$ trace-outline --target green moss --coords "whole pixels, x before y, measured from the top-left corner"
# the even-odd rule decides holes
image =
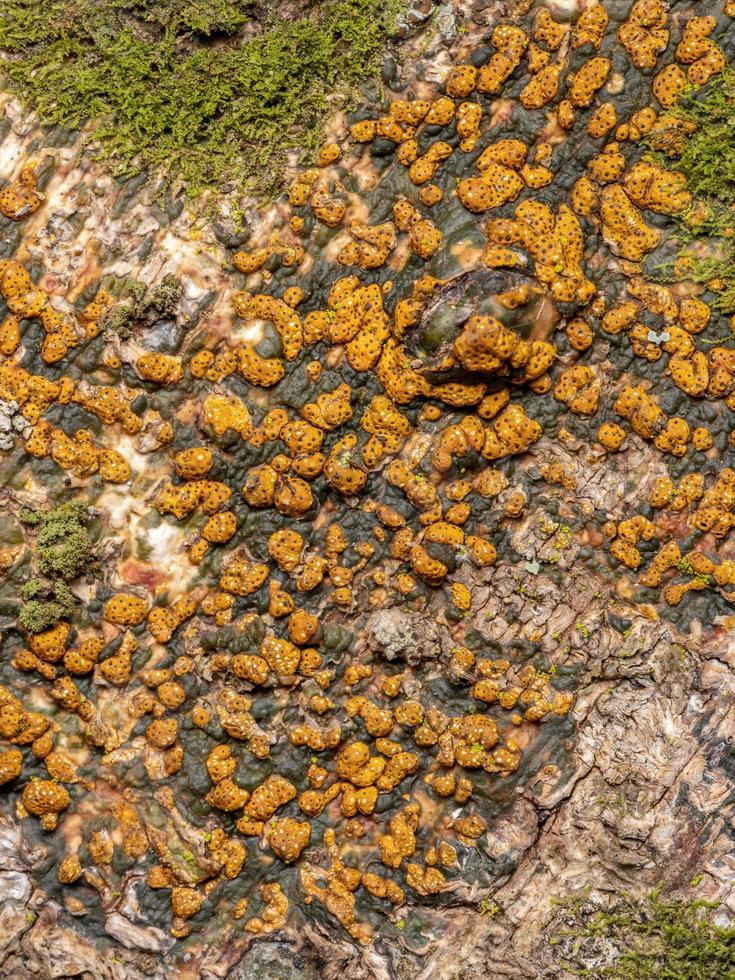
[[[350,94],[356,84],[374,74],[382,47],[393,28],[403,0],[326,0],[316,16],[287,21],[272,19],[261,28],[247,21],[248,5],[217,0],[179,4],[177,0],[125,2],[121,0],[52,0],[40,10],[37,0],[6,0],[0,7],[0,48],[6,55],[2,68],[8,84],[47,121],[76,128],[95,120],[93,139],[121,177],[147,169],[163,172],[172,183],[183,180],[192,196],[212,187],[236,195],[246,189],[276,190],[286,155],[293,148],[313,149],[320,141],[320,124],[329,107],[328,93]]]
[[[117,335],[124,340],[129,338],[132,334],[132,329],[135,318],[131,304],[123,303],[111,308],[105,315],[102,324],[104,330]]]
[[[698,198],[682,217],[680,224],[682,244],[681,257],[686,264],[685,273],[687,279],[704,285],[714,293],[713,307],[718,313],[735,314],[735,205],[725,205],[715,198],[703,199]]]
[[[48,513],[36,543],[36,556],[39,569],[43,574],[68,581],[80,574],[87,564],[91,556],[91,544],[86,525],[89,519],[86,507],[79,502],[70,502],[59,506]]]
[[[735,204],[735,70],[729,69],[717,75],[702,91],[692,91],[684,96],[674,112],[676,116],[696,124],[697,130],[687,139],[679,160],[679,168],[686,174],[689,188],[699,198],[714,199],[723,204]]]
[[[21,608],[18,617],[19,624],[26,631],[32,633],[41,632],[55,625],[59,620],[69,618],[74,612],[74,597],[67,585],[62,582],[56,582],[51,592],[45,591],[38,580],[30,580],[23,589],[23,597],[29,599]],[[51,598],[40,599],[35,596],[46,594]],[[28,590],[28,585],[34,588]],[[32,595],[27,594],[32,591]]]
[[[181,297],[182,287],[180,282],[175,276],[167,276],[159,285],[152,288],[147,296],[147,305],[159,315],[170,317],[175,315]]]
[[[58,581],[54,583],[53,590],[56,601],[65,611],[64,614],[66,616],[70,615],[74,607],[75,599],[68,585],[62,581]]]
[[[624,900],[610,912],[593,912],[585,901],[558,903],[565,926],[551,940],[557,945],[563,940],[567,949],[572,945],[584,959],[592,958],[585,954],[595,950],[595,940],[600,941],[599,950],[614,951],[613,960],[609,965],[591,968],[580,968],[572,961],[565,960],[564,966],[573,975],[594,978],[613,978],[617,980],[708,980],[715,977],[732,977],[735,973],[735,927],[720,928],[712,920],[712,912],[718,904],[700,900],[687,901],[662,897],[658,888],[640,902]],[[601,954],[597,951],[592,954],[596,959]]]
[[[18,618],[19,624],[27,633],[38,633],[50,628],[63,618],[63,613],[60,606],[55,603],[32,600],[24,605],[21,609]]]
[[[695,124],[697,128],[686,140],[676,162],[676,167],[686,176],[688,185],[694,196],[694,203],[682,217],[680,225],[687,279],[707,286],[714,294],[713,309],[724,314],[735,313],[735,70],[729,69],[716,76],[705,88],[687,92],[669,116]]]
[[[179,0],[113,0],[110,6],[115,9],[133,14],[148,23],[180,32],[187,31],[208,36],[218,33],[232,33],[248,21],[247,13],[253,4],[239,0],[190,0],[186,2]]]
[[[36,540],[34,550],[35,563],[40,572],[53,581],[45,583],[35,576],[24,583],[21,590],[22,605],[18,614],[18,621],[21,628],[30,633],[37,633],[49,628],[61,619],[69,618],[74,612],[75,599],[67,583],[82,572],[91,558],[92,548],[87,528],[89,521],[88,508],[80,502],[69,502],[60,505],[45,514],[25,508],[21,512],[21,520],[29,526],[43,525]]]
[[[24,600],[29,601],[37,598],[41,593],[43,586],[39,579],[35,578],[24,583],[21,593]]]
[[[35,527],[42,523],[43,518],[42,514],[27,507],[22,507],[19,514],[19,518],[22,523],[30,527]]]
[[[151,325],[162,318],[170,318],[175,316],[181,296],[182,287],[180,281],[175,276],[167,276],[156,286],[147,289],[145,285],[135,280],[126,280],[125,285],[126,301],[115,304],[105,315],[102,324],[104,330],[112,332],[125,339],[131,336],[132,330],[136,322]]]

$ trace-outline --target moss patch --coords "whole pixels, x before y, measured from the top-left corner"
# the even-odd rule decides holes
[[[732,977],[735,970],[735,927],[721,928],[712,923],[712,913],[717,904],[700,900],[685,901],[663,897],[658,888],[641,902],[623,901],[610,912],[596,912],[584,901],[557,905],[558,916],[565,924],[552,939],[553,944],[564,944],[565,951],[575,951],[574,959],[565,956],[564,966],[572,975],[594,978],[613,978],[617,980],[710,980],[714,977]],[[579,966],[579,963],[611,959],[607,965]]]
[[[682,254],[686,278],[705,285],[714,293],[713,308],[724,314],[735,313],[735,71],[729,69],[719,75],[701,92],[686,94],[671,116],[695,124],[697,128],[685,142],[676,167],[686,176],[689,188],[695,196],[695,203],[682,218],[684,248]]]
[[[690,93],[684,97],[675,115],[695,123],[698,128],[686,141],[679,162],[680,169],[686,174],[690,190],[699,198],[714,199],[723,204],[735,204],[735,71],[728,69],[715,77],[704,90],[704,95]]]
[[[57,506],[45,516],[44,526],[38,537],[36,551],[39,568],[45,574],[52,577],[59,577],[68,581],[78,576],[86,566],[91,556],[91,542],[86,528],[89,518],[86,507],[77,501]]]
[[[90,518],[87,507],[78,502],[69,502],[58,506],[44,515],[26,509],[21,514],[21,518],[28,527],[43,524],[35,544],[34,555],[38,570],[51,581],[43,582],[35,577],[24,584],[22,591],[23,604],[18,615],[19,625],[28,632],[35,633],[48,629],[60,620],[71,616],[74,609],[74,596],[66,583],[77,577],[87,567],[92,555],[92,547],[87,527]]]
[[[48,629],[55,625],[59,620],[71,617],[74,611],[74,597],[69,588],[64,582],[58,581],[54,583],[53,587],[44,587],[39,581],[34,579],[27,583],[23,590],[23,597],[27,600],[21,608],[18,617],[19,624],[26,631],[30,633],[38,633]]]
[[[191,196],[212,188],[233,193],[251,190],[276,191],[286,153],[297,146],[311,151],[320,141],[320,125],[328,109],[330,92],[347,97],[356,84],[374,74],[382,47],[393,30],[403,0],[327,0],[313,17],[259,24],[248,21],[249,6],[241,0],[193,0],[189,3],[113,0],[8,0],[0,6],[0,49],[5,55],[2,70],[9,85],[48,122],[77,128],[95,120],[94,140],[122,177],[148,169],[164,172],[172,183],[184,182]]]
[[[104,330],[115,333],[123,339],[130,338],[135,323],[143,323],[150,326],[163,318],[175,317],[181,295],[182,289],[180,281],[175,276],[166,276],[159,285],[147,288],[144,283],[136,280],[128,280],[123,287],[126,300],[112,306],[104,316],[102,323]]]

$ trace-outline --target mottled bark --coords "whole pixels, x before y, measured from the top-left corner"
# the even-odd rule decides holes
[[[244,980],[261,977],[390,980],[571,977],[563,958],[584,966],[603,966],[616,952],[603,941],[581,952],[559,934],[559,915],[551,901],[580,895],[604,909],[622,894],[641,898],[658,885],[685,895],[693,877],[705,876],[698,892],[734,914],[732,835],[735,652],[729,632],[695,620],[678,624],[666,612],[634,604],[626,581],[613,561],[593,569],[579,550],[602,545],[583,531],[560,544],[554,535],[564,520],[604,511],[617,522],[631,515],[666,468],[660,453],[634,434],[618,462],[568,434],[563,443],[542,437],[523,458],[523,468],[537,467],[553,457],[577,480],[575,489],[559,493],[560,508],[549,533],[547,510],[534,501],[511,533],[518,561],[482,570],[463,564],[455,579],[472,587],[471,626],[485,639],[504,648],[521,634],[536,637],[555,669],[573,676],[574,704],[567,723],[543,723],[521,770],[498,791],[497,812],[481,845],[495,873],[473,884],[463,881],[420,910],[426,922],[424,946],[392,943],[379,937],[367,947],[353,943],[334,919],[300,918],[272,936],[253,937],[243,931],[223,949],[210,934],[189,961],[178,959],[171,935],[139,918],[133,872],[114,902],[100,885],[110,909],[93,927],[48,896],[38,878],[48,856],[42,844],[29,850],[6,798],[0,803],[0,977],[114,980],[169,977]],[[235,244],[227,222],[199,231],[186,210],[161,223],[149,189],[120,188],[72,142],[56,147],[44,207],[25,223],[19,261],[35,260],[44,270],[44,280],[72,296],[96,276],[90,241],[96,238],[106,272],[154,283],[172,273],[184,286],[178,321],[146,328],[147,347],[178,328],[183,339],[203,330],[213,340],[231,331],[226,245]],[[454,642],[450,625],[431,616],[392,606],[369,613],[358,647],[431,678],[443,674]],[[412,33],[399,54],[407,80],[421,67],[419,89],[443,77],[458,47],[454,7],[444,4],[433,41]],[[9,99],[4,106],[9,128],[0,150],[3,175],[9,176],[38,140],[37,126]],[[245,209],[253,237],[261,240],[283,218],[279,204],[263,212]],[[477,3],[472,10],[472,36],[481,36],[497,15],[498,5]],[[142,331],[112,342],[124,362],[141,349]],[[107,558],[120,549],[125,529],[105,545]],[[219,294],[200,323],[198,313],[212,291]],[[102,691],[102,708],[120,695]],[[350,617],[331,612],[330,620],[347,624]],[[417,23],[428,13],[429,4],[412,15]]]

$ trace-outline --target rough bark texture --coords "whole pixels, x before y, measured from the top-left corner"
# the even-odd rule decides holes
[[[727,636],[703,642],[695,630],[685,635],[668,623],[652,622],[627,607],[606,578],[576,577],[574,553],[565,556],[561,588],[543,575],[527,575],[522,583],[534,596],[522,594],[516,576],[500,569],[488,573],[478,585],[487,599],[477,610],[477,627],[499,643],[514,634],[502,612],[510,607],[529,629],[540,628],[555,664],[578,666],[581,676],[573,710],[574,728],[563,747],[568,755],[564,770],[553,764],[540,768],[531,782],[516,785],[514,801],[492,827],[484,848],[503,870],[493,890],[469,890],[438,913],[450,939],[412,954],[379,942],[365,951],[341,937],[312,928],[275,940],[257,940],[249,950],[205,950],[193,976],[246,978],[255,977],[458,977],[469,980],[490,975],[531,978],[571,976],[559,962],[560,946],[549,944],[550,899],[585,893],[603,909],[621,894],[641,898],[659,884],[686,894],[695,875],[705,876],[698,892],[732,910],[731,864],[732,748],[734,733],[732,654]],[[2,820],[2,972],[9,977],[143,978],[171,976],[164,954],[172,941],[158,930],[142,929],[116,913],[109,914],[104,929],[111,942],[108,950],[80,935],[58,905],[34,885],[33,868],[40,855],[27,850],[11,815]],[[601,462],[584,467],[580,495],[625,513],[627,504]],[[391,626],[392,636],[434,633],[432,623],[417,624],[406,614]],[[653,478],[657,460],[642,446],[629,477]],[[625,613],[633,622],[625,639],[608,623],[610,609]],[[501,911],[491,917],[477,912],[480,897],[490,895]],[[601,959],[599,943],[587,961],[593,965]],[[590,632],[585,638],[576,627],[582,622]],[[527,527],[518,532],[529,541]]]
[[[530,758],[506,785],[481,846],[494,871],[491,884],[461,884],[421,908],[426,924],[423,946],[377,938],[366,947],[352,942],[334,920],[301,917],[270,937],[242,933],[223,948],[211,937],[186,959],[179,958],[172,937],[155,925],[138,922],[133,871],[122,898],[106,896],[106,913],[98,936],[39,885],[37,871],[47,857],[43,844],[29,847],[6,797],[0,805],[0,977],[136,980],[170,977],[384,980],[503,977],[536,980],[573,976],[562,960],[593,968],[614,960],[615,948],[602,940],[580,952],[570,940],[558,941],[559,916],[550,900],[580,896],[605,909],[624,894],[637,900],[661,884],[671,893],[687,895],[694,876],[702,876],[696,895],[720,902],[719,921],[727,923],[734,914],[732,835],[735,660],[732,631],[697,619],[679,621],[634,602],[629,580],[613,567],[592,568],[579,551],[602,546],[598,530],[583,531],[561,544],[548,532],[545,506],[533,501],[512,529],[511,545],[523,560],[480,570],[464,563],[454,580],[469,585],[473,598],[471,625],[483,639],[504,649],[520,635],[536,638],[556,670],[574,676],[574,703],[567,722],[541,727]],[[225,335],[232,326],[227,302],[228,252],[207,226],[197,225],[186,210],[162,226],[146,188],[119,187],[73,143],[56,147],[45,203],[25,224],[19,260],[31,260],[44,269],[44,284],[70,296],[91,277],[91,238],[107,256],[103,271],[152,283],[174,273],[185,285],[178,324],[195,323],[201,301],[213,290],[220,296],[206,313],[209,336]],[[634,514],[666,467],[661,454],[635,434],[614,467],[609,455],[568,433],[563,443],[543,437],[522,458],[525,471],[554,459],[576,478],[576,489],[561,493],[558,520],[603,511],[615,522]],[[450,624],[397,605],[371,612],[357,646],[432,677],[441,674],[455,640]],[[435,10],[433,43],[418,31],[397,52],[408,79],[420,64],[424,85],[442,78],[457,46],[456,21],[466,6],[459,2]],[[4,105],[7,128],[0,152],[1,174],[9,178],[38,145],[39,129],[7,98]],[[465,21],[481,37],[501,13],[500,5],[476,3]],[[266,212],[245,211],[256,239],[281,220],[280,204]],[[349,615],[329,613],[333,622],[350,623]],[[104,706],[117,696],[115,691],[99,695]],[[417,23],[429,10],[413,13]]]

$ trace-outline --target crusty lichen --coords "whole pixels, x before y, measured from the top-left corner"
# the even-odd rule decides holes
[[[727,413],[735,409],[735,352],[712,335],[720,320],[705,291],[669,289],[650,274],[675,222],[690,214],[693,190],[668,161],[650,159],[642,138],[663,141],[660,115],[724,66],[713,19],[674,16],[660,0],[637,0],[626,9],[594,7],[563,21],[544,8],[493,25],[487,50],[465,47],[440,86],[428,82],[334,124],[334,133],[243,249],[226,258],[232,277],[211,315],[174,328],[180,286],[170,279],[154,290],[135,280],[98,290],[96,282],[61,313],[52,294],[64,282],[28,261],[2,260],[0,286],[9,311],[0,331],[0,394],[21,422],[10,444],[21,475],[8,492],[15,506],[63,483],[99,506],[105,531],[99,575],[67,585],[92,566],[87,510],[71,503],[28,521],[22,541],[1,553],[10,589],[30,574],[6,670],[25,673],[57,707],[58,724],[0,688],[0,735],[42,761],[53,785],[80,785],[89,798],[22,784],[17,755],[3,758],[10,793],[49,830],[69,808],[84,846],[58,863],[57,884],[121,882],[133,863],[136,881],[166,892],[167,926],[175,940],[249,911],[244,933],[265,935],[283,926],[294,902],[317,903],[359,944],[374,937],[373,899],[392,922],[397,907],[461,889],[490,886],[505,864],[486,859],[499,844],[494,820],[523,796],[539,800],[568,765],[573,686],[600,627],[586,611],[549,637],[544,615],[566,570],[579,563],[639,616],[683,619],[695,602],[701,634],[724,631],[735,573],[726,538],[735,524],[735,475],[724,455],[735,443]],[[214,144],[234,118],[245,137],[278,135],[279,154],[292,137],[276,129],[296,92],[309,94],[297,111],[321,110],[318,65],[331,72],[365,53],[342,42],[359,30],[367,5],[351,1],[323,6],[322,19],[275,27],[255,42],[195,46],[188,14],[140,3],[135,24],[116,5],[82,9],[64,44],[77,44],[67,68],[87,63],[87,26],[118,11],[124,29],[104,50],[121,55],[121,84],[130,83],[130,50],[140,54],[132,100],[146,81],[140,150],[150,164],[195,131],[213,153],[211,179],[220,180],[245,143],[217,157]],[[198,292],[196,256],[222,256],[196,227],[182,261],[187,305]],[[157,44],[176,66],[177,119],[171,118],[172,79],[151,87],[148,57]],[[80,80],[52,58],[62,103]],[[90,747],[81,774],[63,750],[74,738]],[[620,84],[619,64],[641,83],[633,99]],[[198,112],[204,60],[213,106]],[[105,786],[95,786],[94,748],[104,751]],[[213,72],[214,55],[240,67],[245,76]],[[111,151],[130,131],[99,131]],[[164,35],[150,35],[137,21],[158,18]],[[632,458],[642,486],[623,489]],[[8,69],[28,68],[28,48]],[[263,116],[249,129],[253,99]],[[146,129],[151,99],[161,112]],[[97,81],[105,61],[88,67]]]

